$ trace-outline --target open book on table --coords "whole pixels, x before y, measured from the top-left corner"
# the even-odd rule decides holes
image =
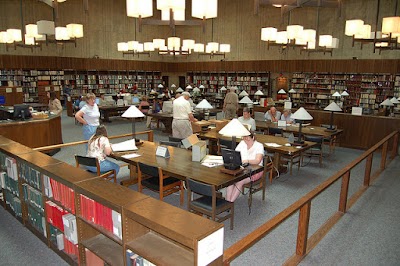
[[[135,139],[131,139],[119,143],[113,144],[111,144],[112,149],[114,152],[129,151],[137,150],[139,148],[137,148],[135,143]]]

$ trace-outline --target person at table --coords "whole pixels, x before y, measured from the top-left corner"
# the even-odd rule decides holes
[[[173,137],[183,139],[188,137],[193,134],[191,123],[198,120],[194,118],[189,101],[190,96],[189,92],[184,91],[181,96],[173,101],[173,114],[172,129],[172,133]]]
[[[286,121],[287,124],[292,124],[294,119],[291,118],[291,110],[289,109],[284,109],[284,110],[281,116],[280,120],[285,121]]]
[[[242,163],[248,163],[254,165],[258,165],[263,166],[264,147],[260,142],[256,141],[254,133],[252,133],[248,136],[244,136],[241,141],[238,145],[235,150],[240,151]],[[264,172],[260,172],[253,175],[231,185],[227,189],[226,200],[229,201],[234,202],[239,196],[243,191],[243,186],[248,183],[253,182],[259,179],[263,176]]]
[[[56,98],[56,93],[52,91],[51,92],[47,92],[47,96],[49,99],[49,111],[54,114],[58,115],[61,114],[63,109],[61,104],[60,100]]]
[[[225,119],[231,119],[236,117],[237,115],[237,111],[239,106],[238,101],[239,103],[238,96],[235,91],[236,89],[233,87],[231,87],[230,90],[231,91],[227,93],[225,97],[223,106],[223,110],[225,114]]]
[[[79,104],[79,110],[83,108],[87,103],[86,98],[86,96],[82,96],[80,101]]]
[[[244,109],[243,107],[243,116],[239,117],[238,119],[242,124],[246,124],[251,126],[250,130],[253,131],[257,130],[256,129],[256,125],[255,120],[251,117],[249,108],[245,107]]]
[[[146,115],[148,113],[150,105],[148,101],[147,102],[147,97],[144,95],[143,95],[138,107],[138,108],[142,113]]]
[[[112,153],[112,148],[108,138],[107,130],[104,125],[99,125],[96,129],[95,134],[89,139],[88,143],[88,147],[87,156],[96,158],[99,160],[100,170],[102,172],[106,172],[111,170],[115,170],[117,176],[120,169],[119,165],[105,158]],[[92,172],[97,172],[97,168],[93,167],[87,166],[87,169]]]
[[[275,107],[271,107],[265,114],[265,120],[268,121],[273,122],[277,122],[281,117],[281,112],[276,109]]]
[[[82,132],[83,130],[83,136],[85,140],[89,140],[93,135],[96,131],[96,129],[99,125],[99,121],[100,115],[99,109],[96,103],[95,102],[96,96],[92,93],[88,93],[86,96],[86,105],[85,105],[75,114],[75,118],[83,125]]]

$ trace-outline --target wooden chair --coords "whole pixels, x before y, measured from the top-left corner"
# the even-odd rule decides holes
[[[111,170],[106,172],[101,172],[100,169],[100,165],[98,159],[93,157],[89,157],[77,155],[75,155],[76,167],[79,168],[82,166],[96,167],[97,171],[95,174],[107,180],[113,180],[114,183],[117,183],[115,170]],[[93,172],[87,169],[86,169],[87,171],[91,172]]]
[[[170,136],[169,135],[168,140],[171,142],[177,142],[181,144],[179,145],[182,145],[182,141],[183,139]]]
[[[302,163],[301,162],[301,154],[297,154],[295,155],[282,155],[281,158],[283,162],[284,165],[288,165],[286,166],[290,169],[289,170],[290,175],[292,175],[292,171],[293,165],[298,165],[298,170],[299,170]]]
[[[188,191],[188,210],[198,214],[205,215],[210,218],[214,221],[218,222],[222,222],[230,218],[230,229],[233,230],[234,214],[234,203],[226,200],[222,198],[218,197],[214,185],[207,184],[190,179],[187,179]],[[194,194],[192,199],[192,193]]]
[[[267,174],[269,179],[270,184],[272,183],[273,175],[273,164],[272,160],[269,155],[265,155],[263,160],[264,168],[263,172],[263,176],[259,179],[253,182],[248,183],[243,186],[243,189],[248,189],[249,191],[249,197],[248,202],[249,208],[251,207],[252,203],[252,198],[253,194],[259,191],[262,191],[262,200],[265,200],[266,180]]]
[[[172,194],[176,192],[180,191],[180,205],[184,204],[183,203],[184,197],[184,192],[183,181],[173,177],[168,176],[163,174],[161,167],[157,167],[144,164],[139,162],[138,167],[138,189],[141,193],[144,187],[159,193],[159,199],[162,201],[164,197]]]
[[[268,135],[278,136],[282,136],[283,134],[283,129],[281,128],[269,127],[268,130]]]
[[[320,166],[322,166],[322,162],[323,154],[322,146],[324,137],[322,136],[309,136],[305,135],[305,141],[317,142],[317,145],[309,149],[302,153],[301,158],[301,163],[303,166],[303,162],[304,156],[311,157],[318,157]]]

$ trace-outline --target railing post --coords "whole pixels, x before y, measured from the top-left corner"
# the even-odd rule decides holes
[[[364,186],[369,186],[370,182],[370,178],[372,166],[373,157],[373,153],[371,153],[367,158],[366,162],[364,178]]]
[[[348,191],[350,176],[350,171],[348,171],[343,175],[342,179],[340,196],[339,201],[339,211],[343,213],[345,213],[347,209],[347,203]]]
[[[309,222],[311,205],[311,201],[308,201],[307,203],[300,208],[299,216],[298,231],[297,237],[296,254],[300,256],[304,256],[306,254],[308,237]]]
[[[154,140],[154,133],[151,129],[148,133],[148,140],[149,142],[153,142]]]
[[[395,158],[397,156],[398,152],[399,139],[399,135],[400,133],[398,132],[394,135],[393,139],[393,143],[392,146],[393,144],[391,155],[391,159]]]
[[[388,141],[385,141],[382,148],[382,153],[381,158],[380,169],[383,170],[385,169],[386,165],[386,160],[388,148]]]

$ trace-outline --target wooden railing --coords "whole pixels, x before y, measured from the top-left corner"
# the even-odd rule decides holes
[[[83,144],[85,144],[89,141],[85,140],[82,140],[84,141],[79,141],[61,144],[46,146],[43,147],[33,148],[33,150],[40,151],[44,151],[62,148],[78,145]],[[133,133],[123,134],[114,136],[110,136],[107,138],[112,139],[114,139],[128,137],[136,136],[141,135],[147,135],[147,140],[153,142],[154,140],[154,132],[151,130],[147,130],[149,131],[136,132],[135,134]]]
[[[380,141],[338,172],[319,185],[314,189],[277,215],[225,250],[223,259],[224,265],[229,265],[232,261],[274,230],[294,214],[299,211],[299,215],[296,248],[296,253],[286,260],[285,265],[297,265],[322,239],[329,231],[351,207],[366,190],[369,186],[382,172],[386,168],[389,142],[391,145],[390,162],[398,155],[399,135],[399,131],[394,131]],[[342,179],[338,209],[312,236],[308,238],[311,203],[317,196],[326,190],[340,179]],[[360,189],[356,192],[348,199],[348,194],[350,177],[350,173],[353,168],[365,160],[366,160],[363,184]],[[381,149],[381,159],[379,169],[371,176],[373,154],[379,149]]]

